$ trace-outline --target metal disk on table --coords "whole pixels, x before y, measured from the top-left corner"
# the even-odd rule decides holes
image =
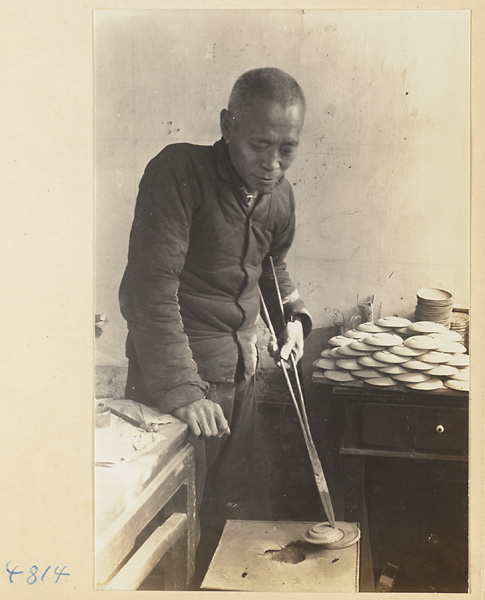
[[[356,524],[337,521],[334,528],[327,522],[319,523],[313,526],[303,534],[304,540],[312,544],[318,545],[330,549],[342,549],[354,544],[360,539],[361,533]]]

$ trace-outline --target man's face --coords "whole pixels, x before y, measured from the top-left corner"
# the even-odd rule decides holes
[[[270,191],[292,163],[296,156],[304,119],[304,111],[300,103],[284,106],[272,101],[256,99],[244,114],[233,117],[227,111],[223,111],[221,121],[222,132],[227,142],[232,163],[246,185],[250,190],[264,192]]]

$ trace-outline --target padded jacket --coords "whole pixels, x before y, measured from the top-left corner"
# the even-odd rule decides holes
[[[292,187],[283,177],[269,193],[261,193],[248,209],[242,182],[231,163],[225,142],[221,139],[212,146],[201,146],[183,143],[170,145],[149,162],[140,183],[129,245],[128,262],[120,287],[120,308],[128,324],[127,357],[136,366],[149,403],[166,413],[203,397],[211,383],[234,381],[237,366],[247,378],[254,374],[257,362],[256,325],[260,312],[259,284],[278,332],[284,325],[278,306],[268,255],[273,257],[287,318],[300,314],[306,336],[311,328],[310,316],[288,276],[284,259],[294,237],[295,209]]]

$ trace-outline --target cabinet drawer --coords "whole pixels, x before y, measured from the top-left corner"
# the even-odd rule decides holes
[[[385,446],[391,448],[422,449],[422,450],[467,452],[468,443],[468,411],[462,408],[440,407],[425,407],[421,406],[367,403],[363,407],[363,444],[373,446]]]

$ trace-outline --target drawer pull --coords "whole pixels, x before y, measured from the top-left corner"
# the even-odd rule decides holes
[[[434,533],[432,533],[428,535],[428,541],[431,545],[436,546],[439,544],[440,540],[438,535]]]
[[[439,435],[440,434],[444,433],[445,429],[443,425],[440,424],[436,426],[436,431]]]

